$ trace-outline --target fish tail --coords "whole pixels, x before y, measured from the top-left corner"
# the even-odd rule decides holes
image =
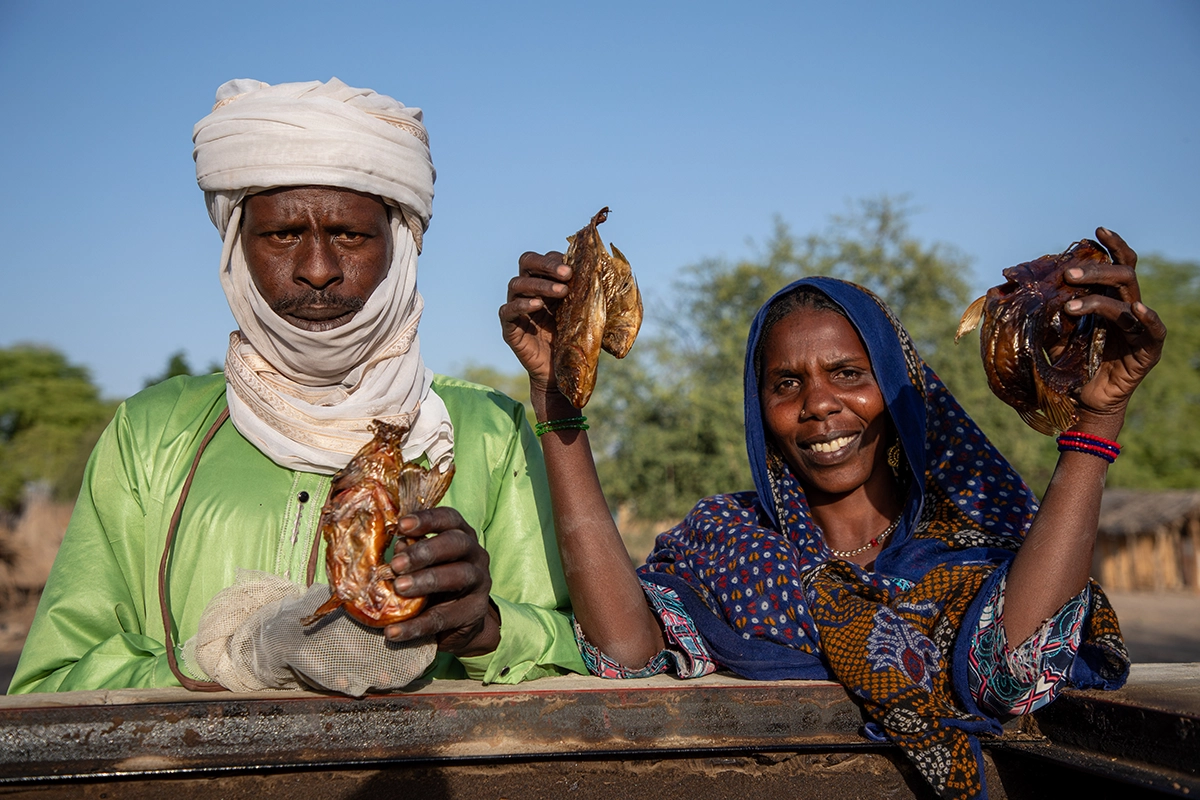
[[[1049,436],[1054,435],[1057,433],[1048,419],[1040,409],[1036,409],[1032,411],[1022,410],[1018,410],[1020,417],[1024,423],[1037,432]]]
[[[980,297],[970,304],[963,314],[956,332],[955,337],[956,342],[963,336],[976,328],[979,324],[982,318],[984,305],[986,299],[986,295]]]

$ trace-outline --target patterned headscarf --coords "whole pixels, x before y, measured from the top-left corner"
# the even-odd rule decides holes
[[[751,679],[835,679],[860,698],[871,720],[906,752],[939,792],[951,797],[981,794],[976,733],[998,733],[1001,727],[970,700],[964,663],[971,636],[982,610],[983,601],[1011,563],[1037,510],[1036,498],[915,351],[909,335],[882,301],[864,288],[831,278],[806,278],[777,293],[759,312],[750,330],[745,367],[745,412],[747,447],[756,490],[703,499],[679,526],[661,535],[640,574],[645,581],[676,590],[719,665]],[[839,305],[862,339],[904,455],[909,491],[899,525],[869,571],[833,557],[812,517],[803,491],[785,460],[775,456],[763,423],[755,356],[770,306],[799,287],[815,288]],[[1108,645],[1116,630],[1115,618],[1097,590],[1102,608],[1095,609],[1085,638],[1105,647],[1082,646],[1070,678],[1075,685],[1120,685],[1127,667]]]

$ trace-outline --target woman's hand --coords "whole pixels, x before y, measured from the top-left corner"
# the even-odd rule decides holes
[[[1069,284],[1112,287],[1115,298],[1095,292],[1066,304],[1067,313],[1077,316],[1093,313],[1107,323],[1108,332],[1100,366],[1095,376],[1083,389],[1079,399],[1081,411],[1103,417],[1122,415],[1133,392],[1160,358],[1167,329],[1157,314],[1141,302],[1140,290],[1135,272],[1137,255],[1117,234],[1104,228],[1097,228],[1096,235],[1112,256],[1113,264],[1097,264],[1069,269],[1065,277]]]
[[[567,282],[571,275],[571,269],[564,262],[564,254],[557,252],[542,254],[527,252],[519,258],[519,275],[509,282],[507,302],[498,309],[504,338],[530,376],[531,391],[550,394],[557,391],[552,362],[551,349],[556,330],[553,311],[567,293]]]

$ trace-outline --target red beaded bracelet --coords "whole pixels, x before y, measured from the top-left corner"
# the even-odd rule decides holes
[[[1065,431],[1057,437],[1058,450],[1081,452],[1097,456],[1112,464],[1120,453],[1121,445],[1114,441],[1093,434],[1071,431]]]

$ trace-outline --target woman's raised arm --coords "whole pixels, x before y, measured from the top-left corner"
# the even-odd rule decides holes
[[[544,432],[540,437],[546,462],[558,544],[576,619],[590,642],[625,667],[635,669],[644,665],[664,647],[662,630],[650,607],[603,495],[585,429],[569,427]],[[571,272],[560,253],[526,253],[519,258],[519,275],[509,282],[507,301],[499,310],[504,338],[529,374],[531,403],[539,423],[577,418],[582,414],[558,391],[552,366],[551,347],[556,332],[552,310],[565,295]]]
[[[1008,574],[1003,618],[1008,641],[1015,644],[1023,641],[1068,600],[1083,589],[1089,577],[1108,460],[1088,452],[1065,450],[1061,454],[1038,513]],[[1080,418],[1070,431],[1115,441],[1123,425],[1126,409],[1133,392],[1159,359],[1167,331],[1158,314],[1142,303],[1135,270],[1137,255],[1116,233],[1099,227],[1096,237],[1111,253],[1113,264],[1072,268],[1065,275],[1070,284],[1113,287],[1115,298],[1097,292],[1067,303],[1067,312],[1078,316],[1093,313],[1109,323],[1102,363],[1096,375],[1084,388],[1079,399]]]

